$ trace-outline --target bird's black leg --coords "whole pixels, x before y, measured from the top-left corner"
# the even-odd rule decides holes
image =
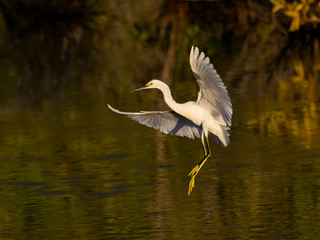
[[[188,196],[192,191],[194,187],[195,179],[195,178],[198,173],[203,165],[207,160],[210,157],[211,153],[209,145],[208,137],[207,136],[203,137],[202,135],[202,143],[204,151],[205,156],[204,157],[192,170],[189,174],[190,177],[191,175],[191,179],[189,183]],[[205,142],[204,140],[205,137]]]
[[[202,162],[207,156],[207,142],[206,144],[204,133],[202,133],[201,138],[201,140],[203,148],[204,154],[204,158],[199,162],[200,163],[196,165],[189,174],[190,177],[191,175],[191,177],[197,173],[195,172],[197,172],[200,165],[201,162],[202,164]]]
[[[203,139],[202,140],[202,144],[204,153],[204,157],[208,156],[207,155],[207,151],[208,145],[206,145],[206,141],[205,143]],[[203,138],[204,138],[204,137],[203,136]]]
[[[207,150],[207,154],[205,155],[204,159],[200,161],[198,165],[199,167],[197,171],[198,172],[199,172],[201,168],[208,158],[210,157],[211,153],[209,145],[208,137],[205,137],[206,141]]]

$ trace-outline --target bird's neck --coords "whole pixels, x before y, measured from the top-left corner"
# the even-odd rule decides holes
[[[176,110],[179,104],[174,100],[171,94],[171,91],[167,85],[165,85],[160,89],[163,94],[164,98],[164,100],[166,103],[172,110]]]

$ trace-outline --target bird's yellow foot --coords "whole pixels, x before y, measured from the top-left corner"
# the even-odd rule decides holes
[[[198,173],[199,165],[196,165],[189,174],[188,176],[194,176]]]
[[[195,177],[197,175],[192,176],[190,181],[189,184],[188,194],[189,196],[192,191],[194,187],[195,183]]]
[[[199,169],[199,165],[196,165],[189,174],[190,177],[191,175],[191,179],[189,183],[189,184],[188,194],[189,196],[192,191],[195,185],[195,178],[198,173]]]

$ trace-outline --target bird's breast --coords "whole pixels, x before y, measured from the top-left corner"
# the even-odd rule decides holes
[[[199,126],[203,123],[202,122],[206,120],[207,119],[208,121],[210,117],[209,112],[199,106],[194,102],[186,102],[188,103],[180,104],[180,105],[176,112],[188,119],[192,121],[194,123]]]

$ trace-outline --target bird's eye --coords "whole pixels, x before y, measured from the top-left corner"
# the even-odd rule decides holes
[[[153,85],[153,83],[147,83],[146,86],[148,87]]]

